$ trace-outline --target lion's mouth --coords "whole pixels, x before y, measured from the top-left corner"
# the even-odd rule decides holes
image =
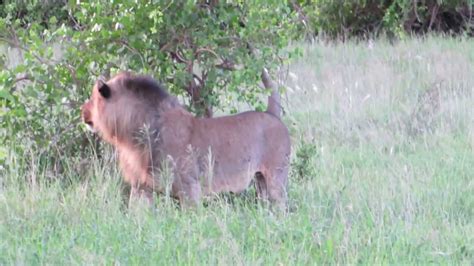
[[[84,123],[87,129],[92,132],[95,133],[96,131],[93,125],[93,122],[91,121],[84,121]]]

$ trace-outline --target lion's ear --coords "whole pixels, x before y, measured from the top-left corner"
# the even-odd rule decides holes
[[[109,86],[105,83],[102,81],[98,81],[98,90],[102,97],[104,97],[106,99],[110,98],[111,94],[111,90]]]

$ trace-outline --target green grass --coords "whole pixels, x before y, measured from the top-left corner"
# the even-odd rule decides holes
[[[293,166],[290,178],[290,214],[275,213],[253,202],[252,193],[239,197],[220,197],[192,210],[181,210],[169,199],[160,196],[154,209],[138,206],[128,209],[123,205],[120,178],[113,163],[107,161],[90,165],[81,177],[73,170],[62,176],[52,176],[49,172],[38,169],[33,156],[26,172],[20,169],[2,173],[0,181],[0,264],[186,264],[356,264],[473,264],[474,260],[474,111],[473,103],[474,73],[474,41],[429,37],[424,39],[411,39],[391,45],[383,41],[375,41],[372,49],[365,43],[339,43],[302,45],[305,56],[291,66],[285,108],[287,113],[284,119],[291,131],[293,143]],[[420,94],[433,87],[440,89],[439,109],[419,114],[422,119],[433,120],[429,125],[415,124],[413,114]],[[420,127],[418,131],[409,130],[414,126]]]

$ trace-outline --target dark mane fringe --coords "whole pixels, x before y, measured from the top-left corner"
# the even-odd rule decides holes
[[[137,92],[138,94],[143,96],[149,99],[154,99],[159,98],[157,99],[164,100],[170,96],[162,84],[159,83],[151,77],[142,75],[134,75],[127,72],[126,77],[124,81],[126,87]]]

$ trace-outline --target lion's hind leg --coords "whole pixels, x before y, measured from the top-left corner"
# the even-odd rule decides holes
[[[256,190],[257,198],[261,200],[266,201],[268,200],[268,194],[266,181],[264,176],[262,172],[257,172],[255,175],[255,188]]]
[[[257,197],[265,201],[269,201],[272,205],[276,206],[281,209],[286,209],[287,205],[287,182],[288,168],[279,168],[272,170],[268,170],[261,172],[257,172],[255,176],[256,180],[255,185],[256,185]]]

